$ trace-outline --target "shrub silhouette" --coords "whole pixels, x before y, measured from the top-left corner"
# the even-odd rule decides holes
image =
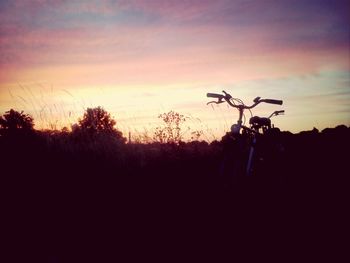
[[[78,124],[72,125],[73,133],[77,134],[90,136],[94,137],[102,135],[109,135],[113,137],[118,140],[125,142],[126,139],[122,136],[122,132],[115,128],[116,122],[106,110],[99,106],[94,108],[87,108],[84,114],[82,119],[79,119]]]
[[[19,112],[12,109],[8,110],[3,116],[0,116],[0,133],[3,134],[7,134],[5,133],[11,134],[15,132],[20,130],[23,131],[33,131],[34,124],[33,119],[30,115],[26,114],[23,113],[23,111]]]
[[[186,117],[185,116],[173,111],[169,111],[168,113],[164,113],[159,115],[158,118],[162,119],[164,123],[164,127],[157,127],[155,132],[153,138],[156,142],[165,143],[173,143],[177,144],[181,141],[183,136],[182,135],[181,125],[186,121]]]

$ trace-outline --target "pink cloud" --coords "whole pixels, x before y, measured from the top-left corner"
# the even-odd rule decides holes
[[[167,0],[163,1],[153,0],[146,1],[130,0],[124,0],[119,2],[118,6],[124,9],[131,9],[138,10],[145,13],[157,14],[168,18],[183,19],[191,19],[196,18],[201,15],[221,5],[220,1],[202,0],[177,1]]]
[[[141,70],[147,72],[161,70],[163,75],[180,74],[191,75],[191,66],[208,73],[212,67],[214,72],[232,70],[242,75],[249,71],[249,64],[254,68],[272,67],[271,61],[285,60],[284,64],[290,62],[290,71],[297,70],[294,58],[298,57],[304,63],[303,69],[318,67],[324,57],[339,57],[338,54],[345,54],[349,44],[336,34],[330,39],[333,22],[327,19],[327,13],[320,13],[321,20],[314,15],[305,24],[305,19],[297,19],[299,14],[291,12],[280,14],[286,8],[281,4],[274,6],[271,10],[263,7],[269,3],[257,1],[249,2],[241,1],[203,1],[132,1],[116,2],[111,1],[95,2],[53,1],[37,1],[30,5],[26,2],[15,1],[16,9],[0,18],[3,23],[0,29],[0,47],[2,51],[0,66],[15,66],[19,68],[38,66],[42,67],[46,66],[55,67],[86,64],[90,65],[113,64],[131,69],[135,68],[139,75],[149,79]],[[94,15],[127,11],[136,10],[142,13],[159,15],[164,23],[136,24],[128,24],[128,20],[105,24],[79,23],[79,13],[93,13],[92,19],[98,19]],[[47,16],[42,21],[50,21],[46,11],[55,9],[59,14],[77,13],[73,24],[54,24],[48,27],[32,24],[25,25],[21,19],[21,12],[27,10],[36,23],[34,15]],[[287,18],[280,23],[272,21],[274,16],[280,19],[284,14]],[[126,18],[135,19],[129,12],[125,12]],[[191,23],[198,20],[204,23]],[[198,78],[202,76],[198,72]],[[339,61],[345,60],[340,57]],[[168,69],[169,73],[163,71]]]

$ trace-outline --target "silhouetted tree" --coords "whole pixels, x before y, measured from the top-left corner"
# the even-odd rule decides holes
[[[30,115],[26,114],[23,113],[23,111],[19,112],[12,109],[8,110],[3,116],[0,116],[0,128],[1,134],[8,133],[12,133],[19,130],[26,131],[33,131],[34,124],[33,119]]]
[[[106,134],[111,135],[117,139],[125,141],[122,135],[122,132],[115,128],[116,122],[106,110],[99,106],[94,108],[87,108],[82,119],[79,119],[78,124],[72,125],[73,132],[79,132],[85,134],[91,135],[92,136],[102,134]]]

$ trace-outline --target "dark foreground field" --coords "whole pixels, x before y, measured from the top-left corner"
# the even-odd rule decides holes
[[[333,129],[295,134],[284,132],[282,137],[285,148],[283,160],[272,168],[279,178],[276,182],[263,179],[244,181],[237,187],[223,187],[219,173],[222,156],[222,143],[217,142],[210,144],[203,142],[182,143],[178,145],[160,144],[126,144],[98,138],[91,140],[75,138],[68,133],[51,134],[38,132],[0,137],[3,211],[6,247],[13,261],[33,259],[46,262],[103,262],[159,260],[163,262],[198,261],[202,259],[219,262],[221,257],[229,256],[233,260],[238,254],[263,258],[267,256],[276,258],[283,262],[287,260],[312,259],[318,256],[334,258],[342,248],[337,242],[343,233],[342,222],[349,206],[342,207],[348,191],[345,183],[349,161],[348,154],[350,129],[343,125]]]

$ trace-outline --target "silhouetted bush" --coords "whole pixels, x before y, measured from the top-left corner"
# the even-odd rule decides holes
[[[168,113],[164,113],[159,115],[158,118],[163,119],[161,120],[165,123],[163,127],[157,127],[154,135],[153,138],[156,142],[165,143],[179,143],[182,139],[183,137],[182,132],[182,124],[186,121],[186,117],[183,115],[173,111],[169,111]]]
[[[16,133],[21,132],[28,132],[33,131],[34,124],[33,119],[30,115],[26,114],[23,113],[23,111],[19,112],[12,109],[8,110],[3,116],[0,116],[0,135],[7,135]]]
[[[79,137],[80,139],[85,138],[97,140],[101,143],[109,139],[112,142],[120,142],[124,143],[126,140],[123,136],[121,131],[117,130],[114,126],[116,125],[116,121],[110,116],[110,114],[101,107],[94,108],[87,108],[82,119],[79,119],[78,124],[73,125],[72,128],[73,135]]]

